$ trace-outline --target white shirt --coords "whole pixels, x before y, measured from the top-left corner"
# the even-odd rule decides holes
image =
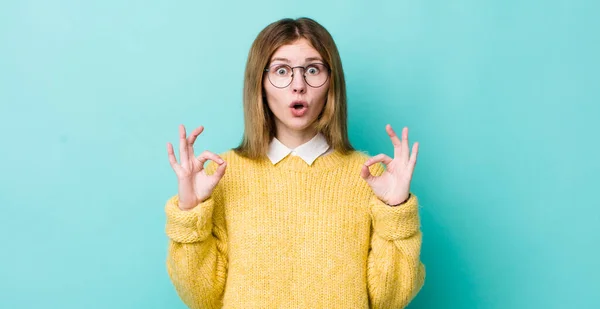
[[[269,146],[269,149],[267,155],[270,160],[274,165],[289,155],[293,155],[298,156],[304,160],[310,166],[319,156],[331,153],[333,149],[327,142],[323,134],[319,132],[318,134],[309,141],[293,149],[289,148],[280,142],[277,138],[273,138]]]

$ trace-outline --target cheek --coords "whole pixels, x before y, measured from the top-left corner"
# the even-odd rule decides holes
[[[276,88],[271,85],[268,80],[267,81],[263,83],[264,95],[267,98],[271,100],[267,100],[271,103],[274,99],[276,101],[281,99],[281,92]]]
[[[327,95],[329,91],[329,87],[327,87],[322,90],[322,95],[325,100],[327,97]]]
[[[319,90],[317,94],[318,100],[320,103],[320,104],[324,105],[327,99],[329,87],[325,87],[327,88],[319,89]]]
[[[265,84],[263,90],[264,88],[264,95],[263,99],[265,99],[268,107],[274,114],[279,114],[282,109],[280,102],[283,101],[282,95],[278,89],[269,84],[269,85]]]

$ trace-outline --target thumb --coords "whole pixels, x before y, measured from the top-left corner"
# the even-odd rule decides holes
[[[366,165],[363,165],[361,171],[361,176],[370,186],[371,182],[375,179],[375,176],[372,175],[369,169]]]
[[[215,172],[213,175],[214,179],[218,182],[224,175],[225,174],[226,166],[227,163],[224,160],[223,163],[220,163]]]

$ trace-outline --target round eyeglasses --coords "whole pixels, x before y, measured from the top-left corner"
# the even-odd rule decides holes
[[[290,85],[294,76],[294,69],[299,68],[303,69],[303,74],[305,82],[310,86],[314,88],[320,87],[326,83],[329,77],[330,70],[328,66],[322,63],[315,63],[305,66],[298,66],[294,67],[284,64],[275,64],[264,70],[268,73],[268,78],[272,85],[277,88],[284,88]]]

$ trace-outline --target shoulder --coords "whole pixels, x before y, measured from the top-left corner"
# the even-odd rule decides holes
[[[368,159],[372,157],[367,151],[361,150],[354,150],[347,154],[347,158],[349,161],[356,162],[362,164],[364,164]]]
[[[366,160],[371,157],[367,151],[361,150],[354,150],[348,154],[351,159],[358,160]]]
[[[219,154],[220,157],[227,162],[237,157],[239,157],[235,152],[233,149],[229,149],[225,151],[220,153]]]

